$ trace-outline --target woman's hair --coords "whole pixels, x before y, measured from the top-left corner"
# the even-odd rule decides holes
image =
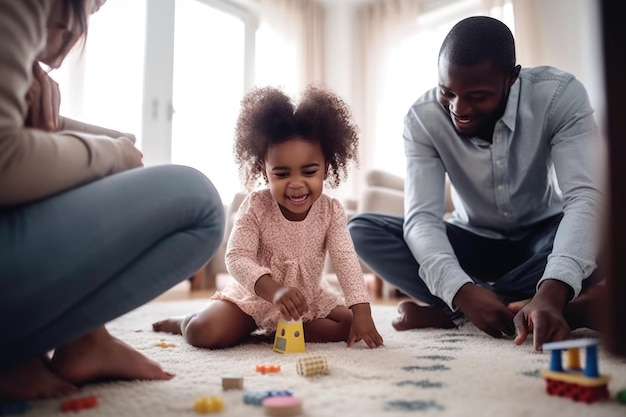
[[[87,6],[88,0],[63,0],[63,8],[62,12],[66,22],[73,22],[72,27],[66,28],[67,32],[57,56],[64,56],[68,50],[72,48],[77,40],[82,38],[83,40],[87,35],[89,14],[87,10]]]
[[[246,188],[251,189],[264,181],[263,169],[266,156],[269,147],[285,142],[297,136],[313,143],[319,143],[328,167],[326,183],[334,189],[347,175],[350,162],[358,164],[358,128],[352,121],[351,112],[347,104],[331,91],[317,87],[310,86],[305,89],[296,107],[289,97],[279,89],[273,87],[255,88],[245,95],[241,103],[241,111],[235,128],[234,152],[235,160],[239,167],[241,180]]]

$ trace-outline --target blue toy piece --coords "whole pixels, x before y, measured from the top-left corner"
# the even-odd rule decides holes
[[[281,396],[292,396],[292,392],[285,390],[272,390],[268,391],[252,391],[244,393],[243,398],[244,403],[249,405],[260,406],[265,398]]]
[[[14,401],[16,402],[2,403],[0,401],[0,416],[17,415],[21,415],[30,410],[31,406],[29,402],[25,401]]]

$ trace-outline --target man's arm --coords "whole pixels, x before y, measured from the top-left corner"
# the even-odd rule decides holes
[[[551,154],[557,177],[564,199],[564,214],[556,234],[552,251],[534,297],[514,318],[517,334],[515,342],[520,345],[525,339],[532,329],[534,349],[540,350],[543,343],[568,338],[570,329],[562,314],[567,303],[575,299],[581,291],[582,283],[595,269],[598,246],[599,216],[602,209],[602,194],[599,187],[599,177],[604,147],[597,128],[585,89],[579,81],[570,79],[561,91],[561,96],[555,98],[550,117],[550,128],[554,133],[551,140]]]
[[[420,266],[419,274],[432,294],[442,299],[453,311],[456,307],[452,303],[457,292],[463,285],[473,282],[460,266],[448,239],[443,218],[445,210],[445,170],[441,160],[414,108],[412,108],[405,118],[404,140],[407,168],[405,183],[405,204],[404,237],[407,244]]]

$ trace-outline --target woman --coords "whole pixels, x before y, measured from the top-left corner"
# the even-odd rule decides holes
[[[102,378],[166,380],[173,377],[157,364],[106,332],[105,323],[143,304],[192,274],[210,259],[222,239],[224,218],[219,195],[209,180],[195,169],[171,165],[143,168],[141,152],[134,147],[134,136],[58,117],[58,87],[41,69],[39,62],[53,68],[60,66],[68,52],[87,31],[89,15],[102,5],[103,0],[0,0],[0,327],[3,331],[0,353],[0,398],[29,399],[54,397],[71,393],[79,384]]]

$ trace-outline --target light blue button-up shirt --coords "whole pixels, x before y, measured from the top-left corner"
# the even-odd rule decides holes
[[[420,266],[419,274],[432,293],[442,299],[454,310],[452,300],[462,285],[472,281],[460,266],[447,237],[443,220],[444,208],[444,185],[446,172],[453,186],[454,215],[449,221],[476,234],[495,239],[519,239],[525,236],[534,224],[559,213],[564,213],[541,281],[551,278],[565,282],[574,290],[574,299],[581,291],[582,281],[596,269],[598,221],[602,197],[598,179],[600,158],[603,154],[604,145],[599,135],[587,94],[582,84],[571,75],[551,67],[524,68],[511,88],[505,112],[495,126],[492,144],[480,139],[460,136],[455,130],[448,113],[436,100],[437,88],[427,92],[414,103],[405,118],[404,141],[407,160],[407,174],[405,182],[405,205],[404,238]]]

